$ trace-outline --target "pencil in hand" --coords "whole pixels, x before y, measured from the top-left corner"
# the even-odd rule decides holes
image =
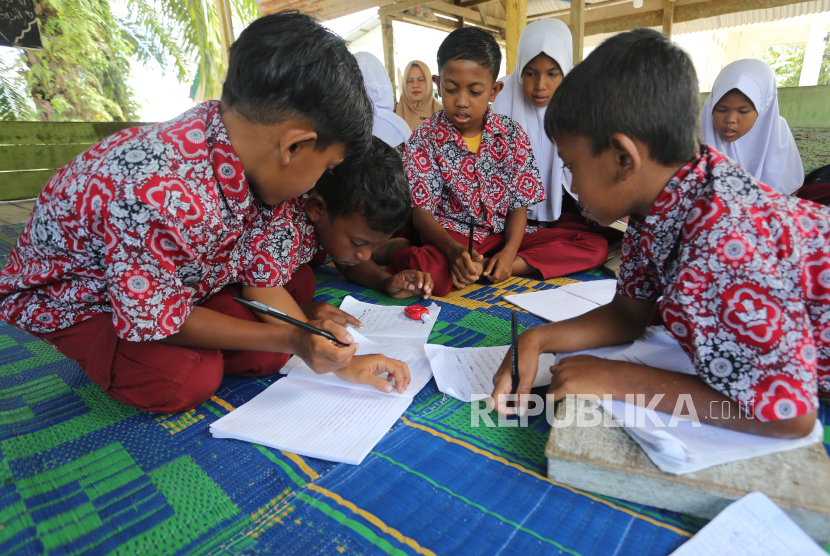
[[[519,382],[518,338],[517,312],[511,312],[511,342],[512,364],[512,369],[511,378],[512,384],[511,393],[516,394]],[[514,405],[518,406],[518,402]]]
[[[307,323],[296,319],[277,309],[258,301],[250,301],[233,295],[233,300],[245,306],[251,310],[257,312],[267,315],[302,329],[306,331],[323,337],[337,344],[344,345],[332,334]]]
[[[473,216],[471,215],[469,225],[469,242],[468,253],[471,261],[473,256],[474,236],[475,230],[475,221]]]

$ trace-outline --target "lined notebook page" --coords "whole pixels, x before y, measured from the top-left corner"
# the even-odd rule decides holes
[[[731,504],[702,529],[692,538],[671,554],[671,556],[710,556],[714,554],[728,554],[732,556],[827,556],[826,552],[801,529],[773,502],[761,492],[754,492]]]
[[[440,306],[434,302],[428,307],[430,316],[430,322],[417,321],[407,317],[402,306],[382,306],[359,301],[348,295],[341,304],[340,309],[352,315],[365,325],[359,329],[361,335],[378,343],[402,345],[419,348],[425,344],[440,313]]]
[[[481,347],[477,348],[455,348],[431,344],[427,344],[425,347],[439,391],[465,402],[471,402],[473,394],[490,395],[493,390],[493,379],[510,346]],[[549,368],[553,363],[555,357],[551,354],[541,354],[539,361],[539,367],[533,387],[549,385],[551,378]]]
[[[388,394],[380,392],[372,386],[368,385],[349,383],[339,378],[333,373],[317,374],[297,356],[292,356],[281,371],[288,374],[292,378],[378,393],[389,396],[403,396],[411,399],[427,384],[432,375],[432,370],[423,350],[405,346],[380,344],[364,337],[354,330],[349,329],[359,346],[356,355],[382,354],[390,358],[405,362],[409,368],[411,381],[407,389],[401,395],[396,390]]]
[[[233,438],[320,459],[358,465],[382,438],[411,403],[411,399],[339,387],[286,377],[277,381],[255,398],[214,423],[209,429],[215,438]]]
[[[604,305],[610,303],[616,293],[617,281],[609,279],[610,280],[598,280],[581,282],[565,285],[557,289],[571,294],[593,302],[599,305]]]

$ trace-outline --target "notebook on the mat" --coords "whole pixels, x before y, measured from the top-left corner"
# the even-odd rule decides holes
[[[431,373],[429,362],[418,349],[402,346],[381,346],[352,331],[356,342],[360,344],[357,355],[380,353],[407,363],[411,376],[411,382],[404,394],[380,392],[369,386],[348,383],[331,374],[317,375],[301,361],[294,361],[286,377],[278,380],[255,398],[212,424],[210,430],[214,437],[237,439],[320,459],[358,465],[409,406],[413,398],[429,380]]]
[[[417,321],[405,316],[404,307],[398,306],[383,306],[359,301],[348,295],[340,305],[340,309],[352,315],[365,325],[359,329],[360,334],[364,337],[384,345],[400,345],[421,348],[426,343],[441,310],[440,306],[434,302],[423,302],[428,306],[430,318],[428,322]]]
[[[553,322],[563,321],[586,313],[602,305],[609,303],[615,295],[617,282],[613,280],[597,280],[570,284],[558,288],[522,294],[503,296],[503,299],[543,319]]]
[[[510,346],[456,348],[432,344],[426,344],[425,350],[440,391],[464,402],[471,402],[473,395],[490,395],[493,390],[493,379]],[[546,386],[550,384],[551,376],[549,369],[554,362],[554,354],[541,354],[539,358],[539,367],[533,387]]]
[[[600,402],[604,411],[610,414],[642,448],[648,456],[662,471],[674,474],[683,474],[698,471],[716,465],[798,448],[822,441],[824,427],[818,421],[812,433],[807,437],[793,440],[770,438],[734,431],[693,421],[685,417],[675,416],[641,407],[621,400],[614,400],[609,403],[605,401]],[[696,374],[691,361],[674,338],[663,327],[651,327],[635,343],[556,356],[558,361],[572,355],[585,354],[613,360],[628,361],[687,374]],[[690,403],[681,406],[679,414],[690,415]]]

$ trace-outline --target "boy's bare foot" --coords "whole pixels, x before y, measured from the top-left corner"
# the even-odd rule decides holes
[[[412,244],[405,238],[393,238],[379,244],[378,247],[373,250],[371,257],[372,261],[379,265],[386,265],[390,264],[395,253],[400,249],[408,247]]]

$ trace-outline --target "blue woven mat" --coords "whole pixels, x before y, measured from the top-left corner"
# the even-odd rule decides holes
[[[226,378],[212,400],[185,414],[159,415],[136,411],[108,398],[76,366],[47,345],[10,326],[0,324],[0,554],[410,554],[476,554],[667,555],[700,528],[703,522],[671,512],[574,490],[546,479],[544,449],[549,428],[541,415],[526,428],[495,429],[470,427],[470,406],[440,394],[432,380],[397,423],[360,466],[333,464],[238,441],[212,439],[208,425],[258,394],[279,377],[263,379]],[[509,309],[500,295],[554,287],[574,281],[604,278],[598,272],[545,282],[516,278],[496,287],[480,283],[441,299],[442,313],[429,341],[454,346],[504,345],[509,339]],[[343,280],[332,267],[317,269],[318,299],[336,304],[349,293],[366,302],[403,305],[414,301],[396,301]],[[21,227],[0,226],[0,256],[7,253]],[[525,328],[542,322],[524,312],[519,321]],[[828,423],[827,406],[821,406],[821,421]]]

